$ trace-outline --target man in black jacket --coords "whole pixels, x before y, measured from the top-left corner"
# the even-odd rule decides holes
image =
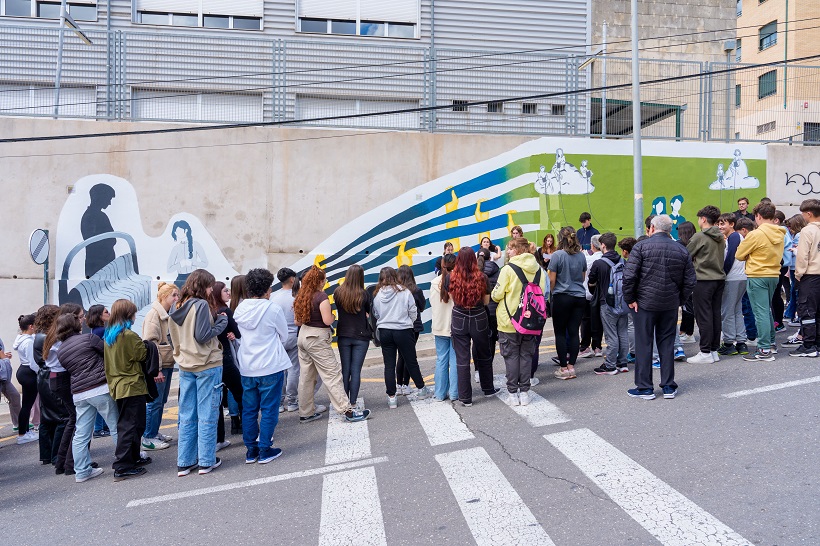
[[[692,261],[686,249],[671,238],[672,221],[668,215],[659,215],[652,219],[648,238],[636,244],[631,253],[627,262],[623,281],[624,299],[634,314],[636,360],[635,379],[636,388],[628,391],[629,396],[650,400],[655,398],[652,371],[653,334],[657,344],[661,368],[661,386],[664,398],[675,398],[677,386],[674,380],[674,343],[678,309],[694,290],[696,277]]]

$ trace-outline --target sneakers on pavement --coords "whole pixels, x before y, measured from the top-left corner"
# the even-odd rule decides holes
[[[629,368],[627,364],[620,364],[616,366],[618,370],[619,373],[627,373],[629,372]]]
[[[315,404],[315,412],[320,414],[324,413],[328,411],[328,407],[324,405],[320,404]]]
[[[428,398],[432,396],[433,392],[427,385],[416,391],[416,396],[417,400],[423,400]]]
[[[289,412],[293,412],[298,411],[299,407],[298,404],[288,404],[286,407],[286,411]]]
[[[368,409],[361,410],[349,410],[345,415],[345,419],[349,422],[358,422],[363,421],[367,419],[372,412]]]
[[[226,440],[222,442],[218,442],[216,445],[216,450],[217,452],[221,450],[226,448],[231,445],[231,441]]]
[[[636,355],[633,353],[628,353],[627,356],[627,362],[630,363],[634,363],[636,360]]]
[[[719,362],[720,360],[719,353],[718,355],[717,351],[712,351],[711,354],[713,362]]]
[[[306,423],[317,420],[321,418],[321,414],[317,412],[316,411],[313,415],[306,417],[301,417],[300,415],[299,421],[300,419],[300,423]]]
[[[593,370],[595,374],[600,375],[617,375],[620,371],[615,367],[609,367],[605,365],[601,365],[603,366],[598,367]]]
[[[718,351],[717,350],[718,355],[723,356],[730,356],[739,354],[736,347],[734,343],[727,344],[722,344]]]
[[[642,389],[634,388],[627,391],[627,392],[630,397],[643,399],[646,400],[651,400],[656,398],[655,394],[653,389],[649,388]]]
[[[775,332],[780,332],[786,329],[786,325],[782,323],[775,323]]]
[[[594,354],[595,357],[602,357],[604,356],[603,352],[601,348],[597,348],[599,349],[595,349]]]
[[[99,438],[110,437],[110,430],[106,430],[105,429],[98,431],[94,431],[92,435],[94,439],[95,438]]]
[[[790,352],[789,355],[795,357],[818,357],[818,351],[816,347],[812,347],[810,348],[802,345],[795,350]]]
[[[396,409],[397,407],[397,396],[387,396],[388,408],[391,409]]]
[[[684,361],[686,360],[686,356],[684,351],[682,347],[678,347],[675,351],[674,356],[674,360],[677,361]]]
[[[220,458],[216,457],[214,465],[204,467],[200,467],[198,471],[199,475],[204,475],[209,473],[221,466],[222,462]]]
[[[519,402],[521,406],[527,406],[530,402],[530,395],[529,391],[522,391],[517,394],[519,395],[518,396]]]
[[[693,343],[696,341],[694,335],[690,335],[681,333],[679,337],[681,343]]]
[[[143,467],[136,467],[120,472],[114,472],[114,481],[116,482],[131,478],[140,476],[146,473],[148,471]]]
[[[145,466],[152,463],[152,459],[153,458],[145,456],[141,456],[135,463],[136,466]]]
[[[169,448],[171,444],[162,441],[157,438],[144,438],[143,436],[141,444],[143,449],[151,451],[157,450],[161,450]]]
[[[507,402],[509,406],[516,406],[520,405],[520,400],[518,391],[514,393],[509,393],[509,396]]]
[[[783,345],[793,346],[797,346],[802,345],[802,338],[799,332],[787,338],[786,342],[783,343]]]
[[[736,351],[737,349],[737,354],[744,355],[750,354],[749,353],[749,349],[746,343],[738,343],[735,345]]]
[[[483,393],[485,397],[491,397],[495,396],[500,393],[501,389],[499,388],[493,388],[492,391]]]
[[[81,478],[79,477],[75,477],[75,483],[81,483],[87,481],[91,479],[99,476],[105,472],[102,468],[92,468],[90,473],[86,476]]]
[[[755,352],[744,356],[742,360],[749,361],[762,361],[771,362],[775,360],[774,356],[771,350],[765,351],[761,348],[757,348]]]
[[[274,460],[283,454],[281,448],[267,448],[260,451],[258,459],[258,464],[266,464]]]
[[[16,444],[20,445],[39,440],[39,434],[34,432],[33,430],[29,430],[24,434],[17,437]]]
[[[184,466],[178,466],[178,477],[181,477],[186,476],[192,472],[190,471],[192,471],[198,467],[198,464],[192,464],[194,465]]]
[[[654,360],[652,363],[652,368],[655,369],[659,369],[661,368],[660,361],[658,360]]]
[[[257,462],[259,458],[259,448],[250,448],[246,450],[245,464],[252,464]]]
[[[691,364],[709,364],[714,362],[713,358],[711,353],[705,353],[699,351],[697,354],[687,359],[687,362]]]
[[[578,353],[578,358],[590,358],[594,356],[594,352],[591,348],[587,348]]]
[[[530,380],[530,386],[532,387],[538,385],[540,382],[539,378],[533,377]]]
[[[662,388],[663,394],[663,398],[666,399],[674,399],[677,393],[677,389],[667,386],[666,386]]]
[[[774,341],[771,345],[770,349],[773,355],[778,353],[778,348],[776,343]]]
[[[174,440],[174,438],[170,436],[162,434],[163,433],[157,433],[156,438],[161,441],[166,442],[170,442]]]
[[[576,377],[576,375],[572,373],[567,369],[559,369],[554,372],[555,377],[559,379],[566,380],[568,380]]]

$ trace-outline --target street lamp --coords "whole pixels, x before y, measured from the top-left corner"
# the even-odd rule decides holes
[[[58,119],[59,111],[60,86],[61,78],[64,37],[64,31],[66,26],[73,30],[76,35],[89,46],[93,44],[89,37],[82,31],[67,11],[66,0],[62,0],[59,24],[57,71],[55,82],[54,107],[54,119]]]

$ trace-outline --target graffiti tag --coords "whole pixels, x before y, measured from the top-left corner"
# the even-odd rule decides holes
[[[790,184],[795,184],[797,193],[803,196],[805,196],[812,194],[820,194],[820,172],[811,172],[807,174],[809,175],[797,174],[790,175],[786,172],[786,187]],[[817,186],[815,189],[815,183]]]

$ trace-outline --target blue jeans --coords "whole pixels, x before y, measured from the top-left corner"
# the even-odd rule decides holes
[[[158,391],[158,397],[153,401],[146,403],[146,429],[143,437],[151,439],[156,438],[161,424],[164,405],[167,401],[169,396],[171,380],[173,372],[173,368],[162,368],[161,373],[165,376],[165,381],[161,383],[156,383]]]
[[[798,281],[796,279],[794,269],[790,269],[789,274],[790,282],[790,288],[789,303],[783,317],[794,320],[797,311],[799,291]]]
[[[201,467],[209,467],[215,465],[217,422],[222,396],[222,367],[218,366],[201,372],[180,371],[178,408],[179,414],[178,466],[185,467],[197,464]]]
[[[434,379],[435,386],[434,393],[435,398],[442,400],[449,396],[450,400],[458,400],[458,384],[456,360],[456,354],[450,337],[440,336],[435,336],[436,360],[436,365]]]
[[[350,403],[355,407],[360,387],[360,378],[363,365],[369,346],[369,341],[351,338],[338,337],[338,347],[341,363],[343,384],[345,391],[348,395]]]
[[[239,405],[235,399],[230,391],[228,391],[227,396],[227,405],[229,412],[230,416],[234,417],[235,416],[240,416]]]
[[[108,427],[103,417],[97,412],[94,425],[94,432],[99,432],[103,430],[108,430]]]
[[[243,440],[246,448],[250,450],[258,448],[262,450],[272,447],[274,434],[279,418],[279,407],[281,402],[285,373],[283,371],[268,375],[256,377],[241,376],[243,395],[242,403],[243,407],[242,418]]]
[[[74,458],[74,468],[76,472],[76,479],[84,478],[91,474],[91,459],[89,451],[89,445],[94,427],[96,416],[102,415],[110,430],[114,445],[117,446],[117,430],[118,410],[115,402],[108,393],[104,393],[75,403],[77,418],[72,447]]]

